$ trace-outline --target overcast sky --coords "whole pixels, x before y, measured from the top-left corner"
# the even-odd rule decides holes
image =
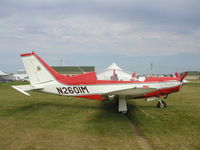
[[[148,73],[150,70],[150,64],[153,63],[153,71],[156,73],[171,73],[177,71],[179,72],[189,70],[200,70],[200,0],[175,0],[171,1],[167,0],[0,0],[0,70],[8,72],[14,72],[19,69],[23,69],[23,65],[19,56],[22,53],[27,53],[33,50],[51,65],[60,65],[61,58],[64,65],[95,65],[97,70],[101,70],[115,61],[121,67],[131,72]]]

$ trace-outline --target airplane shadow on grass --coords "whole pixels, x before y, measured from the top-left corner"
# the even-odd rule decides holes
[[[57,128],[65,129],[65,128],[69,127],[74,131],[78,125],[79,130],[89,134],[96,135],[120,135],[127,131],[128,121],[126,116],[118,112],[116,103],[114,101],[94,102],[85,103],[76,101],[75,103],[71,103],[65,102],[67,103],[51,102],[31,102],[27,104],[24,104],[20,106],[15,106],[9,107],[3,112],[2,112],[1,116],[8,117],[13,117],[22,120],[26,120],[29,122],[35,123],[35,122],[40,124],[40,126],[51,126]],[[45,120],[44,122],[39,121],[41,120]],[[75,124],[72,127],[71,124]]]
[[[60,109],[69,109],[73,111],[73,109],[76,110],[78,109],[83,110],[96,110],[101,114],[105,113],[107,114],[111,114],[120,115],[123,113],[119,113],[118,110],[118,106],[117,106],[115,101],[107,101],[99,102],[99,104],[85,103],[82,102],[82,100],[79,104],[77,100],[76,103],[71,103],[65,102],[67,103],[48,102],[35,102],[20,106],[16,107],[11,107],[6,111],[8,116],[13,114],[13,115],[18,113],[35,112],[46,108],[49,107]],[[135,104],[133,103],[129,103],[127,104],[129,112],[135,111],[135,109],[137,109]],[[155,106],[137,105],[142,109],[147,109],[156,108]]]
[[[31,102],[27,104],[19,106],[11,107],[4,111],[6,116],[10,116],[15,115],[21,113],[21,114],[26,113],[33,113],[49,107],[60,110],[64,109],[72,111],[72,114],[74,110],[74,112],[79,113],[77,110],[80,110],[80,114],[82,109],[83,110],[95,110],[99,113],[96,114],[104,116],[105,114],[108,115],[113,115],[120,116],[124,114],[118,112],[118,105],[117,107],[116,101],[105,101],[97,103],[84,103],[81,99],[79,104],[78,100],[74,103],[68,102],[64,103],[54,102]],[[128,115],[130,112],[132,113],[138,109],[135,104],[131,102],[130,104],[129,101],[127,105],[129,110]],[[148,109],[152,109],[152,108],[156,109],[156,107],[152,105],[139,105],[137,106],[144,110]]]
[[[91,132],[101,134],[101,135],[116,134],[118,135],[119,130],[123,131],[128,125],[129,127],[129,120],[134,121],[134,115],[129,115],[134,113],[137,109],[134,103],[128,103],[128,107],[129,111],[126,115],[123,114],[118,112],[118,106],[117,106],[115,101],[105,101],[96,103],[84,103],[82,100],[80,103],[77,101],[74,103],[68,102],[64,103],[54,102],[31,102],[27,104],[19,106],[9,107],[11,108],[6,109],[2,115],[4,116],[25,118],[30,115],[31,116],[27,118],[32,118],[32,116],[37,115],[38,115],[39,112],[40,117],[44,117],[50,115],[53,113],[59,114],[60,112],[61,119],[65,119],[64,115],[65,116],[70,115],[74,116],[79,115],[88,116],[86,120],[84,125],[86,130]],[[141,109],[146,109],[154,107],[156,110],[155,106],[140,106],[144,108]],[[121,131],[120,134],[122,134]],[[131,119],[129,118],[132,117]]]
[[[57,129],[68,130],[69,127],[70,130],[83,132],[90,135],[111,136],[121,136],[119,137],[128,136],[132,136],[133,132],[133,128],[130,124],[130,121],[136,125],[140,122],[136,121],[138,116],[133,115],[137,111],[138,111],[134,103],[128,101],[128,106],[129,112],[125,115],[118,112],[118,107],[115,101],[91,102],[85,103],[80,100],[73,102],[35,102],[33,101],[17,106],[10,107],[0,114],[6,117],[13,117],[22,120],[27,119],[28,123],[40,125],[40,127],[47,126]],[[154,107],[156,110],[155,106],[140,106],[144,109],[150,109]]]
[[[129,102],[128,100],[128,110],[127,114],[119,113],[118,111],[118,107],[115,101],[106,101],[102,103],[101,108],[98,112],[98,113],[88,120],[89,129],[96,133],[103,135],[110,135],[123,136],[127,134],[133,134],[134,130],[132,124],[139,126],[140,122],[138,122],[138,117],[146,118],[146,115],[142,112],[139,111],[137,107],[139,107],[143,110],[148,112],[148,109],[158,109],[154,106],[156,105],[147,105],[137,104],[137,105],[133,102]],[[147,118],[151,121],[153,120],[151,118]],[[135,116],[138,115],[138,111],[140,116]]]
[[[60,110],[64,109],[69,110],[69,109],[73,111],[73,110],[82,109],[80,110],[91,109],[100,109],[100,107],[99,106],[95,106],[80,104],[73,104],[67,103],[63,104],[63,103],[45,102],[35,102],[33,103],[32,103],[16,107],[12,107],[6,110],[5,113],[7,116],[11,115],[9,116],[15,115],[19,113],[28,113],[26,112],[32,113],[45,109],[49,107]]]

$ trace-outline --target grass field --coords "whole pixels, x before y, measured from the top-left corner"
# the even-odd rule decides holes
[[[29,97],[25,96],[11,88],[10,85],[17,84],[23,84],[19,82],[9,83],[0,83],[0,149],[3,150],[58,150],[71,149],[75,150],[84,149],[92,150],[96,149],[115,150],[142,150],[141,145],[138,145],[133,125],[139,130],[141,135],[146,138],[155,150],[198,150],[200,147],[200,81],[196,80],[183,87],[182,96],[182,101],[180,98],[180,93],[176,93],[169,96],[167,103],[168,107],[165,109],[159,109],[155,108],[156,102],[146,102],[143,100],[128,100],[129,113],[126,116],[117,112],[117,107],[113,101],[107,102],[102,102],[75,98],[71,98],[35,92],[28,92],[33,96]],[[149,114],[150,117],[146,116],[145,113]]]

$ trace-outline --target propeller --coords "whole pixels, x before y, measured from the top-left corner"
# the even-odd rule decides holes
[[[182,84],[184,79],[187,75],[187,72],[185,72],[181,78],[181,82]]]
[[[180,83],[181,81],[180,88],[180,100],[182,106],[182,100],[183,98],[182,93],[183,95],[182,91],[182,87],[184,83],[184,79],[187,75],[187,72],[185,72],[181,78],[180,75],[177,73],[175,73],[175,76],[180,78]]]

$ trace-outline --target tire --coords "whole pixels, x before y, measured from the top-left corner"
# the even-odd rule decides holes
[[[157,104],[157,108],[165,108],[166,107],[166,103],[163,101],[160,102],[160,100]]]

